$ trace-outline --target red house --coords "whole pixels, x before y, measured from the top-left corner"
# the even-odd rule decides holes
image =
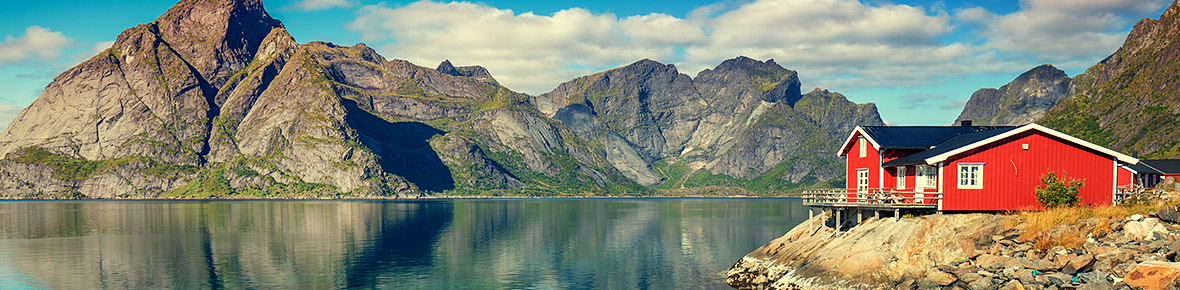
[[[1120,164],[1136,165],[1140,160],[1036,124],[1017,126],[972,126],[969,120],[958,126],[862,126],[854,129],[838,151],[838,156],[846,156],[848,204],[870,196],[892,196],[895,203],[923,205],[943,211],[992,211],[1042,208],[1036,200],[1034,189],[1041,184],[1039,178],[1052,170],[1060,178],[1082,180],[1085,184],[1079,191],[1082,204],[1109,205],[1114,201]]]

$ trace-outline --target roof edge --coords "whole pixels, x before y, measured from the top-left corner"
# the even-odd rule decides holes
[[[1115,151],[1040,125],[1035,123],[1030,123],[992,137],[969,144],[941,154],[930,157],[924,160],[927,164],[931,164],[944,161],[950,157],[987,144],[1031,130],[1036,130],[1065,140],[1116,158],[1119,161],[1131,164],[1137,164],[1139,159]]]

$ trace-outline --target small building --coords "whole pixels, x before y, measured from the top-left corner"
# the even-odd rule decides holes
[[[1141,163],[1146,165],[1157,171],[1162,178],[1171,177],[1180,177],[1180,159],[1151,159],[1149,160],[1141,160]]]
[[[1117,180],[1118,187],[1121,189],[1138,189],[1151,188],[1163,180],[1165,174],[1161,171],[1150,165],[1149,160],[1140,160],[1139,164],[1120,164]]]
[[[1082,180],[1085,184],[1079,191],[1081,204],[1108,205],[1115,201],[1120,165],[1137,165],[1138,159],[1091,143],[1034,123],[1021,126],[973,126],[969,120],[957,126],[859,126],[852,131],[837,153],[847,159],[846,188],[824,194],[811,193],[804,202],[813,207],[891,209],[896,213],[901,209],[912,208],[945,211],[994,211],[1037,209],[1044,208],[1037,202],[1034,190],[1047,172],[1053,172],[1060,178]]]

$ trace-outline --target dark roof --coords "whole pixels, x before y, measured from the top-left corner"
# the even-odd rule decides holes
[[[862,126],[863,131],[883,149],[916,149],[925,150],[957,136],[1006,128],[1016,128],[1008,126]]]
[[[1164,174],[1176,174],[1180,173],[1180,159],[1158,159],[1154,160],[1140,160],[1140,164],[1144,163]]]
[[[962,147],[1010,131],[1018,127],[987,127],[991,130],[982,131],[954,136],[936,145],[930,149],[909,155],[887,162],[882,165],[886,167],[917,164],[925,164],[925,159],[957,149]],[[970,127],[973,128],[982,128],[980,127]]]
[[[1164,173],[1158,170],[1144,162],[1145,160],[1140,160],[1140,162],[1136,164],[1124,164],[1122,165],[1138,173],[1162,174]]]

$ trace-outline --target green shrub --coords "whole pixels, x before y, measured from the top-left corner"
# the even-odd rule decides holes
[[[1039,185],[1035,190],[1038,202],[1047,208],[1076,206],[1078,204],[1079,198],[1078,193],[1081,187],[1085,185],[1084,181],[1074,179],[1066,181],[1058,178],[1053,171],[1049,171],[1039,179],[1043,185]]]

